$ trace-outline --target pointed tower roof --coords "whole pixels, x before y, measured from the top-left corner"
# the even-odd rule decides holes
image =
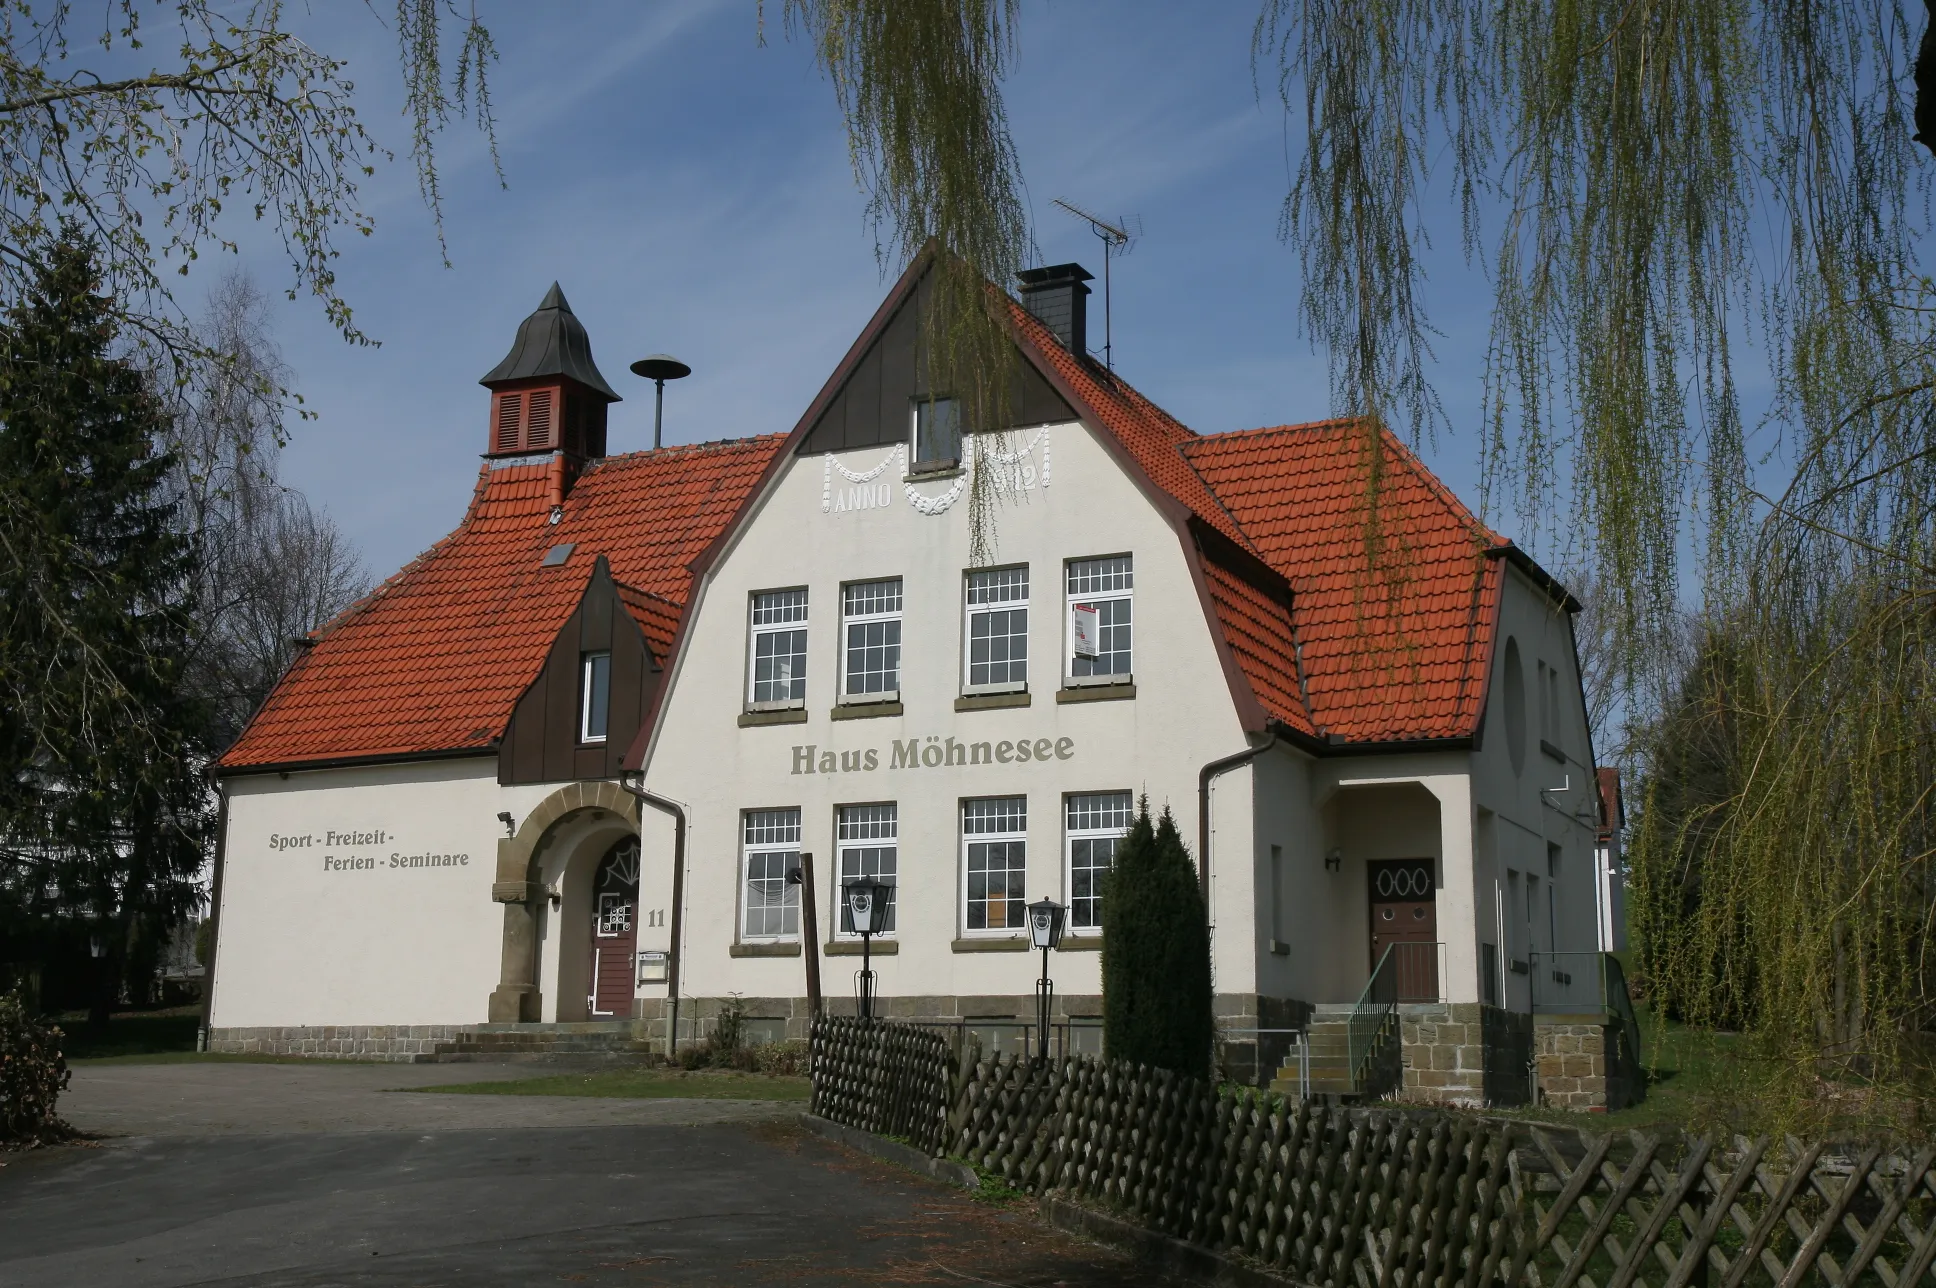
[[[480,380],[481,385],[494,388],[505,383],[539,377],[561,375],[577,381],[614,403],[622,398],[608,385],[596,367],[585,327],[574,315],[559,286],[555,281],[536,311],[520,325],[515,342],[503,360]]]

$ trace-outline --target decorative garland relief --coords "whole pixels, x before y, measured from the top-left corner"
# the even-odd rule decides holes
[[[902,490],[908,504],[921,515],[937,516],[946,512],[964,496],[977,470],[992,469],[991,484],[997,496],[1017,496],[1051,483],[1051,462],[1049,426],[1039,427],[1026,444],[1011,453],[977,447],[974,436],[964,436],[962,468],[945,492],[932,495],[921,492],[913,481],[906,479],[908,446],[899,443],[870,470],[853,471],[829,453],[823,457],[823,514],[888,507],[892,501],[892,483],[877,481],[893,467],[903,476]],[[1033,456],[1039,445],[1042,460],[1038,471]],[[835,475],[847,485],[836,490]]]

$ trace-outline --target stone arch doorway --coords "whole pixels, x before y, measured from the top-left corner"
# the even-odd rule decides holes
[[[493,899],[503,906],[504,922],[500,982],[490,995],[487,1014],[491,1023],[537,1022],[545,1016],[544,991],[553,994],[553,1014],[560,1020],[587,1018],[590,976],[587,944],[591,937],[592,886],[597,866],[615,847],[630,838],[636,857],[640,818],[638,800],[610,781],[571,784],[550,794],[528,814],[513,835],[499,840]],[[552,964],[551,980],[542,979],[541,961]]]

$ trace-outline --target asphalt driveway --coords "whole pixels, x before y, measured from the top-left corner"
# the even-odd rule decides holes
[[[797,1105],[722,1101],[582,1101],[559,1098],[405,1094],[382,1087],[529,1074],[529,1069],[163,1065],[84,1068],[63,1110],[83,1129],[141,1128],[81,1147],[0,1156],[0,1285],[246,1285],[811,1284],[976,1284],[1126,1288],[1163,1283],[1118,1256],[1038,1225],[1025,1207],[994,1207],[808,1135],[791,1123]],[[570,1122],[584,1112],[641,1115],[637,1121]],[[396,1114],[418,1114],[418,1126],[399,1128]]]

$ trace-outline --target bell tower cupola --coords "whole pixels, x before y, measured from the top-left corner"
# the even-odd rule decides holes
[[[585,327],[575,316],[555,281],[536,311],[521,323],[515,342],[503,360],[479,381],[492,391],[486,457],[511,457],[550,453],[569,458],[573,466],[606,456],[608,404],[622,400],[597,370]]]

